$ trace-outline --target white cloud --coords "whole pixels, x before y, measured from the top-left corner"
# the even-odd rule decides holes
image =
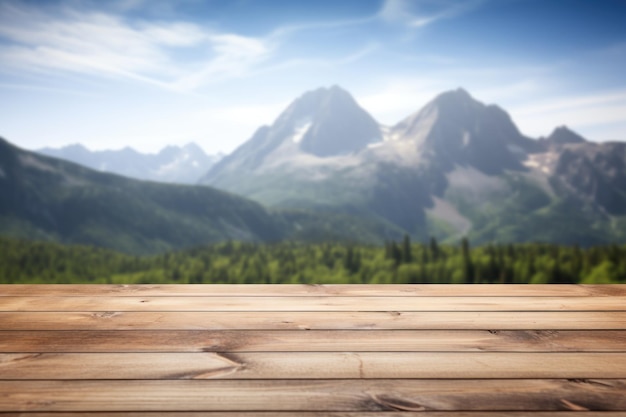
[[[216,56],[206,62],[201,69],[184,75],[172,83],[175,89],[186,91],[194,90],[205,84],[229,78],[244,76],[252,71],[269,57],[271,52],[271,47],[262,40],[254,38],[230,34],[221,34],[208,37]]]
[[[351,64],[364,58],[378,50],[381,45],[372,43],[364,46],[343,56],[339,56],[334,58],[320,58],[316,57],[304,58],[296,58],[286,59],[274,64],[265,65],[249,72],[250,76],[259,76],[265,74],[299,69],[299,74],[302,74],[301,70],[305,70],[309,73],[317,71],[319,69],[335,69],[342,66]],[[315,88],[315,85],[309,85],[308,88]]]
[[[80,62],[92,62],[88,65],[79,65],[77,71],[83,71],[89,68],[106,72],[110,67],[118,70],[114,72],[143,71],[153,69],[156,65],[165,61],[165,57],[156,46],[145,40],[141,33],[125,26],[118,20],[108,16],[98,14],[74,16],[66,20],[50,19],[38,13],[29,20],[19,19],[21,11],[8,10],[2,10],[3,17],[0,27],[0,34],[16,43],[12,46],[0,48],[0,52],[6,64],[27,68],[31,66],[67,69]]]
[[[93,98],[97,98],[97,95],[82,91],[60,88],[43,86],[23,84],[7,83],[0,83],[0,89],[6,89],[10,90],[43,92],[48,93],[54,94],[73,95],[77,96]]]
[[[462,1],[440,0],[385,0],[378,14],[379,17],[386,21],[394,23],[401,23],[411,27],[417,28],[426,26],[440,20],[452,18],[458,16],[478,7],[483,4],[486,0],[466,0]]]
[[[409,10],[410,3],[404,0],[385,0],[379,12],[379,16],[384,20],[392,22],[397,21],[406,21],[411,20],[412,16]]]
[[[370,54],[379,48],[379,44],[371,43],[343,57],[332,59],[309,56],[303,59],[292,58],[276,59],[288,37],[300,31],[365,24],[381,18],[385,13],[355,19],[315,22],[277,28],[266,36],[254,37],[233,33],[217,32],[195,24],[183,21],[145,21],[131,20],[112,12],[140,8],[147,2],[141,0],[122,0],[110,4],[115,6],[107,12],[94,12],[95,8],[72,8],[71,2],[56,10],[31,7],[18,2],[0,2],[0,37],[11,42],[0,44],[0,60],[5,66],[0,71],[62,72],[123,79],[149,84],[170,91],[196,93],[203,87],[227,80],[251,76],[300,65],[332,66],[350,64]],[[458,6],[447,6],[441,13],[448,14],[452,10],[457,10]],[[393,6],[395,0],[388,0],[382,9]]]
[[[626,91],[615,91],[583,96],[577,96],[559,97],[530,105],[515,107],[510,109],[512,116],[519,124],[523,132],[536,136],[549,134],[556,126],[564,124],[577,131],[589,135],[589,139],[601,140],[618,138],[624,140],[626,136],[624,129],[626,125]],[[602,132],[603,137],[594,137],[592,132]],[[615,125],[617,129],[610,128],[609,125]]]
[[[525,115],[542,113],[554,111],[575,110],[586,108],[590,106],[601,105],[626,103],[626,90],[612,92],[607,92],[591,95],[562,97],[541,102],[529,107],[518,109],[518,112]],[[626,113],[623,117],[626,118]]]
[[[6,69],[68,71],[93,75],[123,78],[149,83],[167,89],[181,91],[192,91],[213,80],[242,76],[270,55],[271,43],[262,39],[227,33],[217,33],[187,22],[131,22],[118,16],[102,13],[80,11],[66,8],[59,14],[46,13],[40,10],[9,3],[0,3],[0,37],[13,42],[0,46],[0,59]],[[178,48],[193,48],[198,55],[188,60],[174,59]]]
[[[207,40],[207,34],[200,28],[196,25],[184,22],[177,22],[169,24],[167,23],[155,24],[145,24],[140,26],[142,35],[146,38],[146,41],[168,46],[189,46],[197,44]]]
[[[319,30],[337,28],[342,28],[352,26],[356,26],[368,23],[376,20],[381,16],[377,15],[373,15],[371,16],[366,16],[361,18],[337,20],[321,21],[281,26],[272,31],[269,37],[271,39],[277,40],[299,32],[315,30]]]

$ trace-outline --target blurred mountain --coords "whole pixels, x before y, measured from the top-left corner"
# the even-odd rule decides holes
[[[462,89],[442,93],[417,112],[391,127],[378,125],[345,90],[334,87],[309,92],[294,101],[271,126],[263,126],[244,144],[211,168],[200,182],[252,198],[271,207],[305,209],[370,217],[391,224],[421,240],[431,236],[453,240],[465,235],[478,242],[502,241],[507,242],[542,241],[584,245],[626,240],[626,144],[589,142],[566,127],[559,127],[547,138],[534,139],[522,135],[507,112],[498,106],[484,104]]]
[[[227,182],[230,175],[240,176],[245,173],[250,174],[260,169],[265,170],[272,166],[291,165],[306,165],[309,161],[350,155],[366,148],[368,144],[375,143],[382,139],[382,133],[377,122],[357,104],[350,94],[335,85],[329,89],[323,88],[306,93],[291,104],[272,125],[260,127],[250,140],[220,161],[203,182],[209,180],[214,181],[219,177],[224,177]]]
[[[402,231],[391,224],[366,216],[355,218],[346,214],[305,210],[268,210],[256,202],[211,187],[160,183],[133,179],[109,173],[104,173],[67,161],[20,149],[0,137],[0,235],[101,246],[135,254],[149,254],[227,240],[269,242],[285,239],[300,241],[318,242],[328,240],[378,243],[387,238],[401,239]]]
[[[281,221],[266,211],[260,204],[210,187],[166,184],[136,180],[108,173],[102,173],[70,162],[19,149],[0,137],[0,234],[103,246],[133,253],[151,253],[224,240],[269,241],[281,238],[285,228]]]
[[[38,153],[71,161],[99,171],[113,173],[137,179],[186,184],[195,184],[202,175],[224,156],[222,154],[208,155],[196,143],[190,143],[182,147],[169,145],[156,154],[141,153],[129,147],[118,150],[90,151],[81,144],[70,145],[60,148],[52,148],[48,147],[37,150]]]
[[[419,240],[432,236],[452,242],[466,235],[475,243],[536,241],[588,245],[626,241],[626,144],[621,142],[599,143],[589,141],[562,125],[546,138],[533,139],[522,134],[504,109],[480,102],[463,89],[444,92],[394,126],[381,126],[344,90],[336,86],[310,91],[294,101],[272,124],[259,128],[252,138],[208,169],[198,186],[166,184],[137,180],[93,170],[73,163],[25,151],[0,139],[0,230],[2,234],[105,246],[133,253],[150,253],[229,239],[264,242],[285,239],[304,241],[347,240],[379,243],[385,239],[399,239],[405,232]],[[142,155],[129,148],[118,151],[91,152],[79,145],[63,148],[64,156],[101,169],[107,158],[127,175],[144,175],[138,172],[161,172],[154,179],[164,180],[165,172],[180,180],[184,168],[194,167],[204,153],[196,146],[168,147],[155,155]]]

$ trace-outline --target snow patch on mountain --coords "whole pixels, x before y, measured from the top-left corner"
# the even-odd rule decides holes
[[[463,132],[462,141],[462,146],[466,147],[468,146],[470,142],[471,136],[470,132],[466,131]]]
[[[302,173],[306,172],[307,179],[315,179],[320,180],[328,177],[332,173],[345,168],[357,167],[362,163],[362,159],[357,155],[340,155],[328,157],[320,157],[315,155],[300,151],[293,142],[286,142],[264,160],[264,164],[258,172],[258,174],[278,171],[285,172],[298,172]]]
[[[472,226],[471,221],[458,212],[458,210],[450,203],[438,197],[433,197],[434,204],[433,207],[426,210],[427,215],[429,216],[443,221],[455,230],[458,236],[464,236],[469,232]]]
[[[489,192],[493,192],[502,190],[506,187],[501,178],[494,176],[490,176],[470,166],[456,166],[454,170],[450,172],[446,175],[450,188],[461,189],[468,193]]]
[[[311,118],[304,118],[297,123],[294,129],[294,132],[291,138],[292,142],[297,144],[301,142],[303,138],[309,130],[311,128],[312,124]]]
[[[553,174],[559,157],[559,153],[554,151],[542,153],[536,154],[530,154],[527,159],[522,162],[527,167],[531,169],[538,170],[544,173],[549,175]]]
[[[417,144],[409,140],[389,140],[389,141],[374,143],[361,153],[364,159],[377,161],[394,164],[407,167],[415,167],[419,165],[421,160],[421,152]]]

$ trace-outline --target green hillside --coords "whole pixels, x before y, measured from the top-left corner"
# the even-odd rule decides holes
[[[62,160],[42,156],[22,150],[0,139],[0,195],[0,233],[14,236],[102,246],[136,254],[161,252],[172,249],[231,239],[246,241],[270,241],[280,239],[284,232],[284,225],[257,203],[210,187],[165,184],[134,180],[116,175],[101,173]]]

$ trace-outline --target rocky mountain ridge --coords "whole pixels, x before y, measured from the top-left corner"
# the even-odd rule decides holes
[[[373,124],[373,120],[346,91],[333,87],[307,93],[292,103],[271,126],[264,126],[248,141],[213,167],[200,182],[247,196],[272,207],[304,207],[375,216],[396,226],[416,237],[438,236],[451,239],[466,234],[478,241],[528,241],[535,240],[587,244],[624,239],[626,232],[622,215],[626,212],[625,143],[592,143],[562,125],[546,138],[533,139],[522,134],[506,111],[495,105],[487,105],[475,99],[466,90],[458,89],[440,94],[420,110],[390,128]],[[319,148],[306,145],[308,138]]]
[[[156,154],[144,153],[139,152],[129,146],[119,150],[92,151],[80,144],[69,145],[61,148],[55,148],[47,147],[36,151],[42,154],[67,160],[99,171],[113,173],[137,179],[171,183],[192,184],[196,183],[201,176],[223,157],[223,154],[208,155],[196,144],[192,142],[181,147],[171,145],[164,148]]]

